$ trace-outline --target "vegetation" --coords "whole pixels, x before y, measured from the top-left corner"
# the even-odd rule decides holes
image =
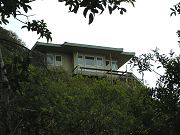
[[[39,69],[29,65],[29,74],[25,81],[19,81],[19,87],[11,87],[15,91],[11,97],[12,102],[8,104],[7,108],[2,108],[1,127],[1,134],[52,134],[102,134],[130,134],[130,133],[143,131],[145,127],[142,123],[145,121],[141,114],[147,114],[147,110],[151,110],[151,107],[147,103],[151,101],[150,95],[147,94],[147,89],[141,86],[137,86],[129,87],[129,85],[118,82],[112,86],[110,80],[102,79],[98,80],[96,79],[81,77],[83,76],[67,77],[68,76],[62,78],[63,74],[62,72],[54,71],[48,71],[45,69]],[[7,111],[11,118],[7,119]],[[53,76],[58,74],[60,76]]]
[[[156,87],[151,89],[152,97],[154,101],[155,109],[154,107],[155,126],[154,132],[155,134],[172,135],[178,135],[180,132],[180,124],[179,126],[180,118],[179,116],[180,112],[180,56],[175,56],[173,52],[170,52],[169,56],[168,56],[164,54],[159,54],[158,50],[154,50],[153,53],[145,54],[144,54],[139,57],[134,57],[134,59],[132,59],[132,61],[134,65],[132,66],[138,66],[140,72],[147,71],[155,71],[151,69],[154,69],[153,63],[156,62],[157,69],[158,68],[163,68],[165,72],[162,76],[161,74],[159,79],[158,79]]]
[[[138,84],[124,83],[117,81],[113,86],[108,79],[98,79],[79,76],[72,77],[61,70],[52,71],[45,68],[39,68],[32,65],[31,60],[32,53],[21,45],[21,41],[17,40],[16,36],[10,33],[1,28],[1,35],[6,36],[1,44],[2,54],[0,66],[1,67],[0,74],[0,134],[5,135],[44,135],[75,134],[99,135],[103,134],[132,135],[178,135],[180,132],[180,105],[179,101],[180,95],[180,56],[176,56],[172,53],[168,56],[164,54],[159,54],[157,50],[152,53],[132,58],[133,66],[138,66],[140,72],[149,71],[154,71],[152,62],[156,62],[162,67],[165,71],[158,80],[155,88],[148,88]],[[70,7],[69,11],[77,13],[79,7],[84,7],[84,17],[89,11],[89,24],[93,21],[95,14],[105,11],[99,5],[104,8],[109,7],[110,13],[117,8],[121,12],[126,11],[118,6],[114,7],[113,3],[107,3],[110,1],[105,1],[106,5],[100,1],[94,5],[93,2],[87,3],[72,1],[70,4],[65,1],[60,1],[65,3]],[[7,18],[12,16],[16,18],[21,7],[27,13],[31,8],[28,4],[33,1],[26,0],[18,1],[14,1],[10,4],[6,1],[0,0],[0,12],[2,16],[1,23],[8,23]],[[45,36],[49,41],[51,38],[51,34],[43,21],[26,22],[24,27],[30,30],[39,32],[41,37]],[[177,6],[174,11],[179,11]],[[11,43],[7,46],[9,39]],[[88,4],[92,5],[89,8]]]
[[[75,1],[73,0],[59,0],[59,2],[64,2],[65,4],[65,6],[69,6],[69,11],[75,13],[77,13],[79,9],[80,8],[84,8],[83,14],[86,19],[87,13],[89,14],[89,23],[90,25],[93,21],[96,14],[102,14],[105,10],[106,9],[108,8],[110,14],[112,14],[113,11],[118,10],[122,16],[126,11],[127,10],[123,7],[121,5],[126,2],[127,3],[131,3],[134,7],[134,4],[135,0],[119,0],[121,1],[113,0],[95,0],[97,1],[91,0],[78,0],[80,1],[76,0]]]
[[[12,52],[7,50],[6,54],[4,58],[8,82],[1,83],[0,120],[0,134],[5,135],[36,135],[45,134],[54,135],[65,134],[99,135],[103,134],[138,135],[178,135],[179,133],[180,110],[179,105],[179,93],[180,56],[175,57],[172,52],[169,56],[159,54],[157,50],[152,54],[148,54],[137,57],[134,58],[134,66],[139,66],[140,71],[151,70],[152,66],[151,62],[156,61],[165,69],[165,74],[160,77],[155,88],[148,88],[142,85],[117,81],[113,86],[108,78],[101,79],[89,78],[81,76],[70,77],[69,75],[62,70],[50,70],[33,66],[28,58],[32,55],[23,55],[29,52],[20,53],[16,51],[19,55],[11,55],[11,58],[7,54]]]

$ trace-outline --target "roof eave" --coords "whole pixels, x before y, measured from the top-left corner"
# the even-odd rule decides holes
[[[123,52],[123,48],[113,48],[100,46],[90,45],[86,45],[82,44],[70,43],[66,42],[62,45],[67,47],[82,48],[94,49],[108,51],[112,51],[113,52],[114,51],[119,52]]]

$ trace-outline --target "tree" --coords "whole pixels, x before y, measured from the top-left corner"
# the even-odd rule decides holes
[[[175,4],[172,8],[170,8],[172,12],[171,13],[170,15],[173,16],[171,15],[175,15],[175,16],[179,14],[180,14],[180,3]]]
[[[174,6],[169,9],[171,9],[171,13],[170,16],[175,15],[175,16],[180,14],[180,2],[174,5]],[[180,39],[180,30],[179,31],[178,29],[177,34]],[[177,42],[180,44],[180,41]]]
[[[155,124],[153,128],[153,134],[174,135],[178,135],[180,131],[180,127],[179,125],[180,119],[179,114],[180,116],[180,56],[174,56],[174,54],[171,50],[169,56],[162,54],[159,53],[157,49],[152,52],[154,53],[144,54],[139,57],[134,57],[132,60],[134,64],[133,66],[137,66],[139,71],[142,72],[146,71],[150,71],[154,72],[153,68],[154,69],[159,68],[163,68],[165,73],[158,78],[156,87],[151,89],[152,98],[154,101],[154,110],[155,110],[154,114],[154,118]],[[155,62],[160,65],[155,68],[153,64]]]
[[[10,31],[8,31],[0,27],[0,78],[0,120],[1,118],[0,125],[0,134],[14,134],[15,128],[17,124],[18,126],[18,118],[13,116],[17,114],[17,95],[16,93],[20,92],[20,82],[25,79],[25,78],[27,71],[27,63],[22,62],[28,57],[29,51],[29,50],[24,47],[24,43],[19,39],[18,38],[16,34]]]
[[[134,4],[135,0],[95,0],[97,1],[91,0],[78,0],[80,1],[76,0],[75,1],[73,0],[59,0],[59,2],[65,2],[65,5],[68,6],[69,6],[69,11],[72,12],[77,13],[79,9],[80,8],[84,8],[83,14],[85,18],[86,18],[88,11],[89,13],[89,23],[90,25],[93,21],[96,14],[102,14],[107,7],[108,9],[110,14],[112,14],[113,11],[118,10],[120,11],[120,14],[125,14],[123,13],[127,10],[120,5],[124,2],[131,3],[134,7]]]
[[[0,0],[0,13],[1,17],[0,24],[5,24],[9,23],[8,18],[13,17],[23,23],[25,25],[21,27],[23,28],[27,28],[29,32],[30,31],[34,31],[38,33],[41,39],[42,38],[44,37],[48,40],[46,41],[52,40],[51,34],[52,33],[48,30],[47,25],[43,20],[35,20],[29,21],[30,16],[27,15],[28,11],[32,9],[30,5],[31,3],[37,1],[35,0]],[[127,11],[126,10],[126,9],[122,7],[121,6],[120,4],[124,2],[130,3],[134,5],[135,0],[95,0],[97,1],[91,0],[59,0],[59,2],[65,2],[65,6],[69,6],[69,11],[72,12],[77,13],[77,12],[79,8],[84,8],[83,16],[84,14],[85,18],[87,14],[89,11],[89,23],[90,25],[93,21],[95,15],[99,13],[100,14],[102,14],[104,10],[108,7],[110,15],[114,10],[119,10],[120,12],[120,14],[122,14]],[[25,16],[27,19],[28,20],[24,22],[24,21],[18,19],[18,16]]]

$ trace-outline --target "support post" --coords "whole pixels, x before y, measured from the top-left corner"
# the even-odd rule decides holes
[[[78,50],[76,53],[76,58],[75,56],[76,60],[76,66],[78,66],[77,69],[77,73],[79,73],[79,69],[78,62]]]
[[[111,83],[113,86],[113,82],[112,69],[112,57],[110,52],[110,65],[111,77]]]

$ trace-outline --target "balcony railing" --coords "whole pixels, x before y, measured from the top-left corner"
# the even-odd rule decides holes
[[[136,77],[133,73],[124,71],[120,71],[108,69],[97,68],[85,67],[77,66],[73,69],[72,73],[73,71],[73,74],[91,75],[92,76],[106,76],[118,79],[118,78],[123,79],[136,80],[140,82],[142,81]]]

